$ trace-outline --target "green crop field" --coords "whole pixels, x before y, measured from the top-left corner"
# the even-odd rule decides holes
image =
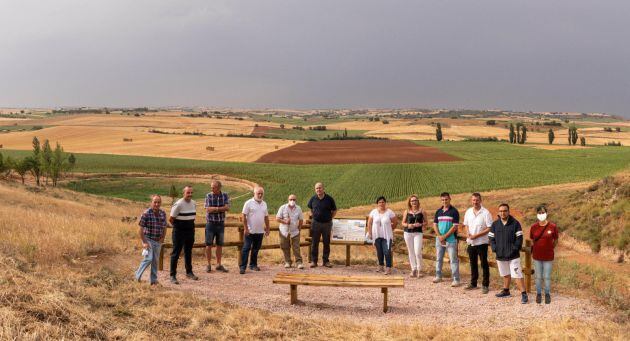
[[[271,136],[280,138],[288,140],[307,140],[311,139],[318,140],[334,137],[336,135],[341,136],[344,134],[344,130],[310,130],[306,128],[304,130],[300,130],[289,128],[282,129],[280,128],[273,128],[268,130],[263,134],[266,136]],[[348,130],[347,133],[349,137],[362,136],[367,131],[363,130]]]
[[[77,172],[104,172],[109,173],[142,172],[170,174],[208,174],[217,173],[250,180],[264,185],[266,189],[266,199],[271,209],[275,209],[284,202],[289,193],[298,194],[300,204],[304,205],[313,192],[313,184],[318,181],[324,182],[328,192],[336,198],[339,207],[344,208],[371,203],[380,195],[384,195],[391,201],[403,200],[411,193],[417,193],[422,196],[436,195],[443,191],[456,193],[508,188],[518,188],[598,179],[602,177],[630,167],[630,147],[597,147],[586,149],[564,150],[541,150],[504,143],[474,142],[417,142],[424,145],[435,146],[464,160],[456,162],[401,164],[299,165],[289,165],[223,162],[147,157],[88,154],[77,154]],[[27,155],[28,152],[3,150],[2,153],[16,157]],[[233,204],[240,205],[246,198],[241,198]]]

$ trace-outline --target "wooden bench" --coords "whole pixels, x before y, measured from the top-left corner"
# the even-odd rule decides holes
[[[309,274],[277,273],[273,279],[274,284],[290,284],[290,304],[297,304],[297,285],[322,286],[345,287],[376,288],[380,288],[383,295],[383,312],[388,312],[388,307],[387,303],[388,295],[388,288],[400,288],[404,287],[404,278],[401,276],[345,276],[339,275]]]

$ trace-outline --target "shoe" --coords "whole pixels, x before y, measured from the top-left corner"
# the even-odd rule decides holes
[[[460,281],[456,280],[453,280],[451,284],[451,287],[459,287],[461,285]]]
[[[186,277],[192,280],[196,280],[195,281],[199,279],[196,275],[193,274],[195,273],[188,273],[187,272]]]
[[[434,283],[438,283],[442,282],[442,278],[440,277],[435,277],[432,282]]]
[[[155,282],[151,282],[150,285],[153,286],[157,286],[161,284],[157,281]]]
[[[220,264],[220,265],[217,266],[216,269],[218,271],[226,273],[229,272],[224,266]]]
[[[475,285],[473,285],[470,283],[464,287],[464,290],[473,290],[479,288]]]
[[[489,287],[487,286],[482,286],[482,294],[488,294],[489,292]]]
[[[328,268],[332,268],[334,266],[329,262],[325,262],[323,265],[323,266]]]
[[[313,262],[311,263],[310,264],[310,268],[314,268],[318,267],[317,263]]]
[[[240,273],[241,274],[245,274],[246,269],[244,268],[240,268],[239,274]]]
[[[387,267],[384,272],[385,275],[390,275],[392,273],[392,269],[391,267]]]
[[[180,284],[177,279],[176,276],[171,276],[170,278],[170,282],[173,284],[178,285]]]
[[[206,270],[207,273],[211,273],[212,269],[212,266],[211,265],[207,265]]]
[[[384,272],[384,267],[382,266],[378,266],[376,270],[376,272]]]
[[[417,278],[421,278],[425,276],[424,275],[420,270],[417,270]]]
[[[528,303],[528,296],[526,292],[522,292],[521,295],[521,303],[524,304]]]
[[[249,270],[254,271],[261,271],[261,270],[258,266],[254,266],[249,268],[251,269]]]
[[[139,277],[135,277],[135,281],[139,283],[141,282],[141,278]]]
[[[538,304],[541,304],[542,300],[542,296],[539,292],[538,294],[536,294],[535,302]]]
[[[302,263],[298,263],[297,266],[298,269],[304,269],[304,265]]]
[[[284,263],[284,268],[291,268],[291,264],[287,262]]]
[[[551,298],[550,294],[545,294],[545,304],[550,304],[551,302]]]
[[[411,274],[410,275],[411,278],[416,278],[417,276],[417,270],[412,270]]]
[[[500,298],[507,297],[511,296],[509,289],[504,289],[495,295],[495,296]]]

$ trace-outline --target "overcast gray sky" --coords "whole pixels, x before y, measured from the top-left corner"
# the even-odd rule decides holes
[[[519,110],[603,112],[630,116],[630,0],[526,0],[342,1],[276,1],[266,0],[238,1],[90,0],[62,1],[0,0],[0,106],[171,106],[222,106],[259,108],[272,107],[295,108],[368,107],[497,108]]]

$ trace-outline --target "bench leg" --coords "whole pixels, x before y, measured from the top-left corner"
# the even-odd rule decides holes
[[[290,285],[290,303],[293,305],[297,304],[297,285],[292,285],[294,284]]]
[[[160,251],[158,263],[158,270],[161,271],[163,270],[164,254],[164,247],[162,244],[160,247]]]
[[[381,287],[381,292],[382,292],[384,296],[383,297],[383,311],[385,314],[388,310],[388,303],[387,305],[388,297],[388,289],[387,287],[383,287],[382,289]]]
[[[350,258],[351,258],[350,254],[350,250],[351,246],[350,245],[346,245],[346,266],[350,266]]]

